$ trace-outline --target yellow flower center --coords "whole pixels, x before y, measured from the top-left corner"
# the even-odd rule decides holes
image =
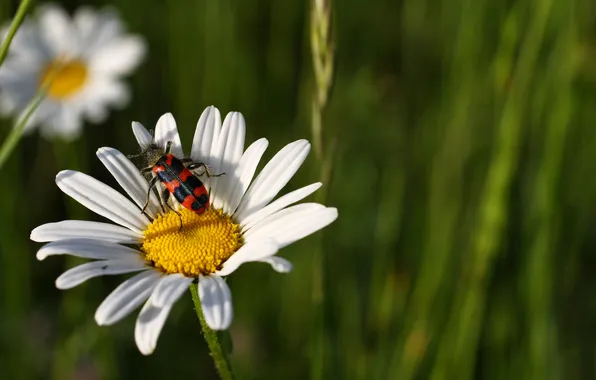
[[[40,80],[40,86],[44,86],[49,84],[48,91],[48,96],[57,100],[63,100],[77,93],[83,86],[86,82],[88,75],[88,71],[84,62],[78,60],[66,61],[58,59],[51,62],[47,66],[42,72]]]
[[[182,229],[180,229],[180,217],[174,211],[169,211],[163,216],[158,216],[148,227],[144,232],[144,240],[141,248],[145,255],[145,259],[155,267],[169,274],[179,273],[189,277],[196,277],[213,273],[221,268],[223,263],[237,251],[242,245],[242,237],[239,225],[233,222],[231,218],[220,210],[209,209],[199,215],[185,208],[179,208],[182,221]]]

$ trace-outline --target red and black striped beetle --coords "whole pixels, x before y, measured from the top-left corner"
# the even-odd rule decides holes
[[[153,144],[147,148],[144,154],[147,160],[155,161],[152,165],[140,170],[144,174],[153,172],[155,176],[150,180],[147,196],[147,200],[141,212],[144,213],[149,204],[150,196],[151,192],[159,181],[166,187],[161,194],[162,209],[164,204],[173,211],[177,213],[180,219],[182,229],[182,219],[180,213],[173,208],[168,202],[170,194],[184,207],[198,214],[202,214],[209,206],[209,195],[207,189],[198,177],[204,175],[216,177],[224,174],[215,175],[211,174],[206,164],[199,162],[195,162],[190,158],[185,158],[179,159],[170,153],[171,145],[171,141],[168,141],[162,154],[156,159],[156,151],[161,149]],[[199,174],[193,174],[193,170],[200,170],[204,170]]]

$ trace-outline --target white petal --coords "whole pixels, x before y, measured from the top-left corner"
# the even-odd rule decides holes
[[[99,124],[104,122],[107,118],[109,114],[108,106],[106,102],[100,101],[93,99],[86,99],[83,106],[84,110],[84,114],[91,124]]]
[[[243,233],[243,235],[245,238],[249,236],[262,227],[269,224],[274,225],[280,219],[287,215],[296,213],[301,212],[319,210],[325,209],[325,206],[321,204],[313,202],[306,203],[302,203],[289,207],[282,209],[266,218],[261,220],[257,225],[256,223],[256,228],[251,229]]]
[[[36,256],[38,260],[43,260],[47,257],[53,255],[59,255],[66,254],[91,259],[131,259],[141,255],[141,252],[125,246],[111,242],[91,239],[77,238],[59,240],[46,244],[38,251]]]
[[[180,274],[172,274],[164,277],[156,287],[152,296],[154,305],[161,307],[174,303],[188,288],[193,279],[184,276]]]
[[[159,335],[174,303],[171,303],[166,306],[158,306],[153,303],[153,293],[152,295],[143,307],[137,318],[135,329],[135,341],[140,352],[144,355],[150,355],[155,349]]]
[[[135,272],[148,269],[139,255],[137,260],[103,260],[86,263],[75,267],[67,271],[57,278],[55,284],[58,289],[70,289],[92,278],[104,275],[111,275]]]
[[[144,57],[146,52],[146,45],[143,39],[138,36],[125,36],[116,38],[100,47],[91,53],[90,58],[90,64],[91,68],[94,72],[105,73],[112,75],[127,75],[137,67]]]
[[[25,128],[25,132],[29,132],[35,129],[33,127],[39,127],[40,132],[44,133],[44,129],[48,128],[48,126],[55,122],[54,118],[55,119],[58,112],[58,108],[55,102],[54,103],[51,99],[45,98],[38,107],[36,111],[32,115],[26,124]]]
[[[138,208],[124,196],[105,184],[83,173],[67,170],[59,172],[56,178],[56,182],[59,188],[65,193],[89,209],[135,232],[140,233],[145,229],[148,224],[148,220],[143,216]]]
[[[156,346],[158,338],[162,328],[173,305],[187,289],[192,280],[183,276],[178,274],[164,276],[159,282],[137,318],[135,329],[135,340],[139,349],[143,355],[147,355],[153,352]]]
[[[80,238],[87,238],[125,244],[134,244],[139,243],[142,239],[144,235],[132,231],[123,227],[107,223],[76,220],[66,220],[64,221],[44,224],[36,228],[32,231],[30,236],[31,240],[38,242],[45,242],[63,239]]]
[[[246,193],[235,215],[237,220],[242,220],[247,216],[266,206],[288,182],[302,164],[310,150],[310,144],[305,140],[299,140],[285,146],[271,159],[259,174]]]
[[[213,160],[213,156],[212,155],[217,145],[219,135],[221,128],[221,116],[219,110],[213,106],[208,106],[203,112],[198,120],[192,146],[191,155],[194,161],[212,164]]]
[[[277,256],[273,256],[258,261],[263,262],[270,264],[274,270],[280,273],[286,273],[290,272],[293,268],[293,265],[287,260],[281,257]]]
[[[65,59],[72,58],[77,51],[77,36],[70,18],[64,10],[56,5],[45,4],[37,8],[37,13],[42,35],[45,40],[56,56],[62,56],[66,55]]]
[[[209,327],[214,330],[225,330],[230,326],[233,316],[233,311],[231,297],[231,293],[229,287],[221,277],[215,275],[205,276],[199,275],[198,293],[201,303],[202,312]]]
[[[166,113],[159,118],[156,125],[155,136],[155,140],[156,144],[160,146],[165,147],[168,142],[172,142],[171,148],[171,152],[176,157],[180,158],[184,157],[180,139],[175,120],[171,113]]]
[[[222,269],[216,272],[217,275],[222,276],[227,276],[236,270],[242,263],[261,260],[274,255],[278,250],[278,246],[274,240],[265,238],[260,241],[253,241],[243,246],[228,259],[223,265]]]
[[[212,169],[215,174],[225,174],[217,178],[210,178],[209,184],[210,188],[210,197],[212,197],[212,205],[216,208],[223,208],[226,201],[225,196],[227,192],[227,188],[234,174],[234,171],[242,155],[244,148],[245,130],[246,130],[244,118],[240,112],[230,112],[225,118],[221,132],[219,136],[217,148],[214,154],[214,161],[212,164]]]
[[[267,217],[286,207],[303,199],[311,194],[322,186],[322,183],[318,182],[293,191],[279,198],[258,211],[246,216],[244,220],[237,220],[243,228],[243,232],[249,229],[255,224]]]
[[[34,96],[38,89],[36,72],[27,73],[26,70],[14,70],[9,59],[0,67],[0,90],[1,111],[6,115],[13,115],[17,116],[27,105]],[[43,101],[33,115],[37,115],[43,111],[43,105]],[[34,119],[32,116],[29,120]],[[18,65],[21,65],[19,61]]]
[[[7,58],[2,67],[7,64],[11,56],[26,58],[27,61],[32,61],[34,60],[39,62],[51,59],[54,55],[40,31],[38,20],[25,19],[17,31],[10,46],[10,54]],[[0,33],[0,40],[4,41],[8,33],[9,25],[5,23]]]
[[[149,185],[147,181],[133,163],[119,151],[113,148],[104,147],[97,150],[97,156],[102,162],[116,180],[126,192],[141,209],[146,204]],[[154,218],[159,212],[159,202],[154,192],[150,192],[149,204],[145,211]]]
[[[258,240],[266,237],[273,238],[280,248],[284,247],[321,229],[333,222],[338,217],[337,208],[327,208],[321,205],[318,207],[304,207],[310,204],[300,204],[281,211],[267,218],[244,234],[247,244],[254,240]]]
[[[73,22],[80,35],[80,41],[82,42],[84,51],[83,53],[86,58],[90,55],[85,53],[92,53],[105,44],[108,43],[124,33],[124,28],[117,12],[112,9],[105,8],[99,11],[87,6],[80,6],[76,11]]]
[[[231,216],[238,206],[244,194],[248,188],[262,156],[268,145],[268,141],[264,138],[261,138],[250,145],[244,153],[234,171],[227,180],[229,180],[226,193],[222,195],[222,198],[227,200],[223,211]]]
[[[113,106],[117,108],[122,108],[129,103],[131,96],[129,88],[125,83],[114,77],[106,77],[96,76],[89,79],[89,82],[85,90],[85,102],[86,112],[88,113],[99,112],[86,105],[90,103],[95,103],[100,105],[100,107],[105,108],[109,106]],[[103,115],[94,115],[100,117]]]
[[[150,145],[153,141],[153,137],[141,123],[132,121],[132,125],[133,133],[140,147],[143,149]]]
[[[40,71],[44,69],[47,63],[43,61],[39,62],[34,59],[32,59],[28,56],[24,57],[9,56],[0,68],[0,85],[6,90],[17,93],[23,92],[24,88],[27,88],[27,95],[31,95],[31,91],[36,92],[39,86],[38,78]],[[15,43],[13,39],[11,50]]]
[[[89,42],[88,39],[92,38],[96,31],[98,20],[98,13],[88,6],[80,6],[76,11],[73,17],[73,24],[81,38],[82,41]]]
[[[95,321],[100,325],[110,325],[118,321],[126,316],[148,298],[158,282],[162,274],[153,270],[147,270],[125,281],[112,292],[102,303],[95,312]]]
[[[36,111],[34,111],[30,118],[26,121],[24,129],[22,134],[29,134],[35,130],[40,131],[40,135],[47,139],[48,135],[55,136],[51,133],[49,134],[44,130],[48,129],[48,123],[53,123],[55,119],[55,114],[52,110],[46,111],[44,105],[48,102],[47,99],[41,103]],[[14,120],[21,120],[25,112],[27,112],[22,109],[14,109]]]
[[[42,128],[41,132],[45,137],[51,139],[56,137],[68,142],[72,141],[80,136],[82,127],[82,109],[75,103],[70,103],[65,103],[59,104],[56,113],[52,119],[47,121],[46,128]]]

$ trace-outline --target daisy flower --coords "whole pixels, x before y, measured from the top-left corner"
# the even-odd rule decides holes
[[[210,207],[200,215],[176,204],[177,213],[164,206],[164,212],[156,195],[151,193],[145,215],[140,211],[147,201],[148,181],[125,155],[112,148],[99,148],[97,155],[132,201],[112,188],[85,174],[74,171],[61,171],[55,180],[61,190],[94,212],[110,220],[116,224],[74,220],[45,224],[31,231],[31,240],[48,243],[37,252],[37,259],[42,260],[51,255],[66,254],[97,260],[69,269],[55,281],[59,289],[72,288],[93,277],[134,272],[140,272],[122,283],[104,300],[95,313],[95,320],[100,325],[110,325],[123,318],[145,301],[136,322],[135,341],[142,354],[149,354],[154,351],[158,337],[172,306],[193,281],[198,281],[198,293],[206,322],[214,330],[228,329],[233,317],[231,292],[223,277],[230,275],[242,264],[249,262],[268,263],[277,272],[289,272],[292,267],[289,261],[275,255],[280,249],[328,225],[338,217],[337,209],[314,203],[302,203],[293,205],[320,188],[321,183],[315,183],[293,191],[273,200],[301,166],[310,150],[309,141],[299,140],[285,146],[270,160],[253,180],[257,166],[268,144],[265,138],[257,140],[244,151],[245,125],[243,116],[237,112],[229,112],[222,125],[219,110],[208,106],[198,121],[190,155],[193,160],[207,164],[214,173],[226,173],[220,177],[202,178],[210,194]],[[165,114],[157,122],[154,139],[141,124],[133,122],[133,131],[141,147],[145,148],[152,143],[162,147],[171,141],[171,152],[181,159],[184,155],[175,121],[171,114]]]
[[[126,34],[121,21],[113,10],[96,11],[87,7],[79,8],[71,20],[64,10],[55,5],[45,5],[38,8],[34,17],[25,21],[19,29],[11,45],[8,57],[0,69],[0,113],[7,115],[19,115],[43,85],[48,85],[47,96],[28,122],[27,129],[39,124],[41,133],[48,137],[60,137],[64,139],[74,139],[79,135],[84,118],[94,123],[100,123],[108,117],[108,107],[123,107],[129,100],[128,88],[119,79],[134,70],[145,55],[145,43],[140,37]],[[2,36],[6,36],[8,27],[4,26]]]

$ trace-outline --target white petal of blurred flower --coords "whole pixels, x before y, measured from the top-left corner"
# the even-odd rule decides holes
[[[287,273],[293,268],[290,262],[276,255],[278,250],[327,226],[338,217],[337,209],[314,203],[295,204],[321,187],[320,183],[312,184],[273,200],[301,166],[310,150],[310,144],[305,140],[295,141],[282,148],[255,177],[256,169],[268,144],[267,139],[259,139],[245,149],[245,123],[242,114],[235,112],[229,113],[222,124],[219,111],[214,107],[207,107],[198,122],[190,159],[207,164],[215,174],[225,170],[225,176],[207,178],[200,176],[209,192],[210,207],[201,213],[195,213],[175,202],[171,205],[176,211],[161,207],[156,196],[147,197],[149,182],[125,155],[112,148],[99,148],[97,155],[131,200],[110,187],[87,175],[76,171],[61,171],[55,179],[61,190],[94,212],[110,220],[116,224],[72,220],[42,225],[32,231],[31,240],[48,243],[37,252],[37,259],[42,260],[51,255],[66,254],[96,260],[68,270],[56,280],[56,287],[63,289],[71,288],[97,276],[136,273],[113,291],[96,310],[95,319],[99,325],[110,325],[125,317],[144,302],[135,326],[135,340],[141,353],[148,355],[154,351],[161,330],[173,305],[193,281],[198,282],[197,290],[206,322],[214,330],[228,329],[233,319],[232,295],[224,277],[230,275],[243,264],[251,262],[268,263],[276,272]],[[164,114],[157,123],[154,142],[148,131],[139,123],[133,121],[133,132],[141,148],[157,148],[160,154],[169,141],[175,156],[182,158],[183,151],[175,120],[171,114]],[[140,211],[147,202],[145,213]]]
[[[146,45],[142,37],[126,34],[119,17],[113,10],[94,10],[88,7],[79,8],[72,18],[58,5],[47,4],[38,7],[33,17],[26,19],[15,35],[8,55],[0,70],[0,114],[18,117],[41,87],[49,84],[47,96],[29,120],[26,131],[38,126],[42,134],[49,138],[58,137],[69,141],[79,136],[84,120],[94,123],[101,123],[107,118],[110,108],[124,107],[130,99],[129,89],[121,80],[122,76],[128,75],[139,65],[146,53]],[[2,39],[7,35],[8,25],[4,25],[1,35]]]

